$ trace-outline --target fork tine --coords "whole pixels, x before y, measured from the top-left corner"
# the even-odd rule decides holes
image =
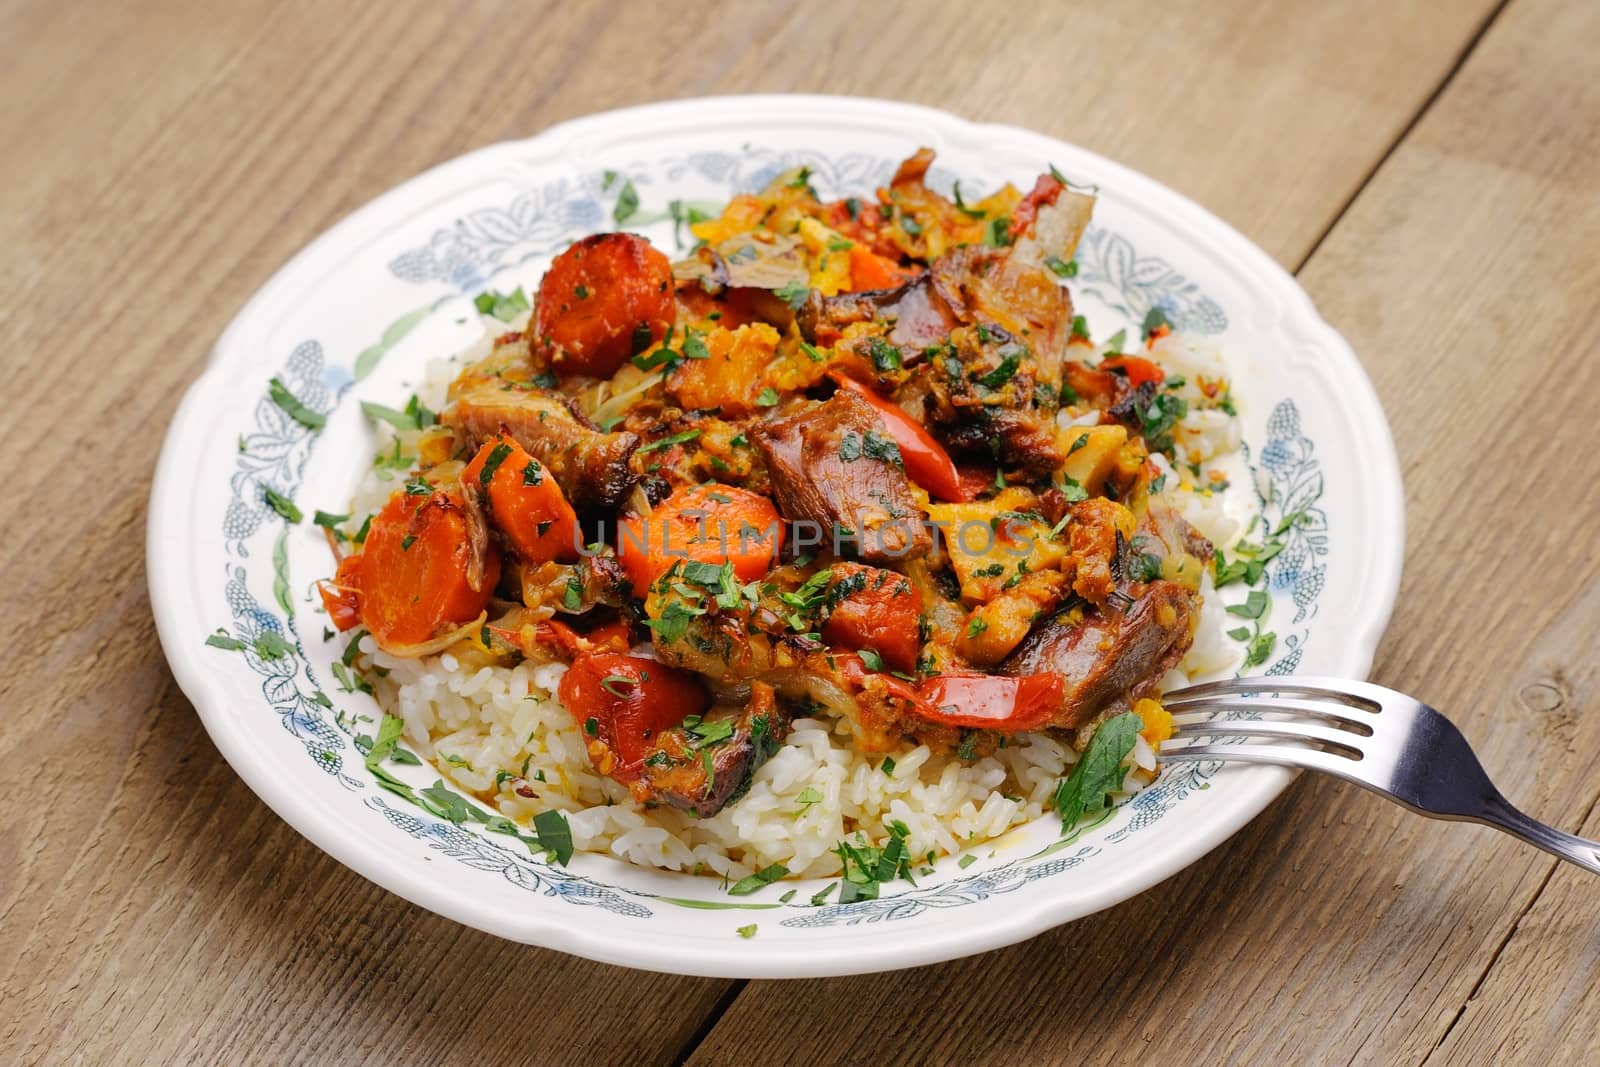
[[[1364,682],[1313,676],[1249,676],[1195,685],[1171,692],[1164,699],[1204,696],[1236,696],[1240,694],[1266,692],[1292,696],[1321,697],[1327,699],[1362,702],[1375,711],[1381,709],[1386,701],[1398,697],[1404,700],[1411,699],[1383,687]]]
[[[1276,712],[1307,715],[1354,726],[1365,736],[1371,736],[1373,720],[1371,712],[1347,704],[1291,698],[1261,696],[1235,697],[1196,695],[1173,696],[1169,694],[1162,699],[1163,707],[1174,715],[1208,714],[1224,710],[1235,710],[1251,712]]]
[[[1359,782],[1355,772],[1360,765],[1346,758],[1318,750],[1288,745],[1219,745],[1194,745],[1162,750],[1158,755],[1159,761],[1203,761],[1214,760],[1231,762],[1262,763],[1321,771]]]
[[[1240,736],[1271,737],[1313,742],[1328,746],[1338,754],[1359,760],[1364,756],[1358,745],[1360,738],[1349,732],[1293,722],[1233,720],[1179,724],[1173,731],[1172,739],[1188,739],[1218,736]]]

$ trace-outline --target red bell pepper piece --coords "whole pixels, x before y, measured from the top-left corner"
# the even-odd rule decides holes
[[[878,395],[871,387],[839,372],[830,372],[829,376],[840,387],[852,390],[864,399],[878,412],[901,454],[907,475],[934,496],[945,501],[968,501],[974,499],[971,489],[963,480],[948,452],[918,423],[896,404]]]

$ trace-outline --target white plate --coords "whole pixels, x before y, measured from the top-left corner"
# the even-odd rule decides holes
[[[844,974],[924,964],[1004,945],[1127,899],[1191,863],[1254,817],[1291,779],[1279,768],[1180,764],[1110,818],[1064,842],[1052,818],[1018,831],[966,870],[947,860],[914,887],[898,882],[878,900],[813,907],[806,883],[789,905],[775,904],[781,886],[736,904],[715,880],[650,871],[592,854],[554,868],[512,840],[445,824],[374,786],[351,740],[378,711],[367,696],[337,693],[329,669],[341,643],[322,640],[324,617],[312,611],[312,581],[329,573],[326,545],[309,521],[290,528],[262,503],[263,484],[291,496],[305,509],[341,510],[374,449],[357,401],[403,402],[426,360],[470,344],[478,328],[468,300],[483,288],[535,287],[548,258],[576,236],[609,227],[622,173],[639,193],[641,215],[627,225],[672,249],[672,221],[641,222],[676,200],[721,202],[802,161],[823,196],[868,194],[919,144],[938,150],[934,185],[959,177],[969,195],[1030,180],[1048,164],[1101,189],[1094,225],[1080,248],[1073,294],[1099,337],[1160,304],[1179,328],[1206,334],[1236,359],[1235,387],[1267,520],[1306,512],[1268,572],[1278,644],[1264,670],[1364,677],[1397,592],[1403,543],[1402,490],[1392,443],[1375,394],[1346,343],[1319,318],[1302,289],[1264,253],[1203,209],[1149,179],[1081,149],[1017,128],[975,125],[940,112],[899,103],[822,97],[733,97],[679,102],[602,114],[555,127],[530,140],[487,147],[414,178],[342,221],[275,274],[230,325],[171,425],[152,490],[148,534],[150,589],[161,640],[175,674],[225,758],[277,813],[341,862],[424,907],[504,937],[630,966],[707,975],[769,977]],[[293,651],[275,660],[204,644],[219,627],[247,640],[270,629],[288,637]],[[272,375],[329,419],[312,434],[266,398]],[[411,768],[419,786],[435,778],[429,768]],[[753,921],[758,936],[744,940],[735,930]]]

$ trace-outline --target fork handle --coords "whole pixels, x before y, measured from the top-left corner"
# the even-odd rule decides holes
[[[1507,832],[1560,858],[1565,859],[1591,872],[1600,873],[1600,842],[1585,839],[1547,825],[1527,815],[1497,794],[1486,800],[1482,816],[1477,820]]]

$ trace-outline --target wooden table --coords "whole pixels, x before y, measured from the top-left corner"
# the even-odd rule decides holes
[[[1309,776],[1212,856],[1132,901],[1004,951],[910,972],[828,981],[744,983],[634,973],[497,940],[426,913],[352,874],[290,830],[220,760],[162,661],[147,603],[141,533],[153,461],[172,410],[234,310],[300,245],[391,184],[464,150],[598,109],[667,97],[753,90],[827,91],[905,98],[1057,134],[1141,169],[1206,204],[1296,271],[1326,317],[1348,336],[1380,389],[1404,465],[1410,514],[1405,583],[1374,677],[1451,710],[1507,792],[1543,820],[1600,837],[1600,656],[1600,341],[1589,320],[1600,295],[1600,10],[1591,0],[1215,1],[1181,14],[1142,0],[993,12],[971,3],[671,6],[386,3],[368,6],[172,0],[129,10],[68,0],[13,0],[0,6],[0,338],[8,419],[0,466],[13,479],[0,521],[0,646],[12,651],[0,680],[0,1063],[181,1061],[777,1063],[1310,1062],[1593,1062],[1600,1052],[1600,882],[1484,828],[1427,822],[1347,786]]]

